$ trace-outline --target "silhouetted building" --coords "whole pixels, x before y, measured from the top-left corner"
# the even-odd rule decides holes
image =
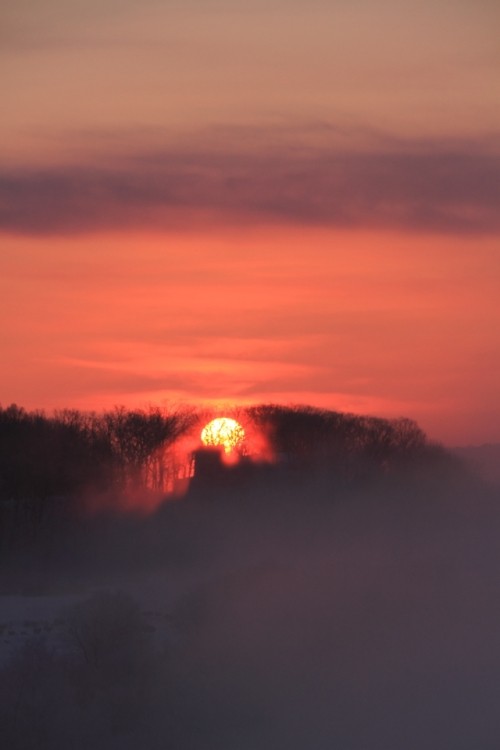
[[[194,466],[193,475],[189,483],[188,496],[215,500],[228,495],[228,493],[241,500],[244,493],[259,483],[263,482],[267,483],[279,481],[282,477],[282,466],[278,464],[255,463],[249,456],[239,456],[235,462],[226,463],[223,449],[208,447],[202,447],[193,452],[192,457]]]
[[[226,468],[223,462],[222,455],[222,450],[218,448],[206,447],[197,450],[193,452],[194,469],[193,480],[197,483],[209,484],[220,479]]]

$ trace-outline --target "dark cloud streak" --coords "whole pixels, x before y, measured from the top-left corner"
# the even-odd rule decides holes
[[[260,144],[258,152],[241,151],[229,140],[225,148],[180,151],[175,148],[104,159],[100,162],[38,169],[8,167],[0,177],[0,228],[5,231],[27,234],[68,234],[128,228],[183,228],[195,225],[284,224],[328,226],[339,228],[374,228],[453,233],[493,233],[500,230],[500,155],[472,147],[450,150],[443,144],[426,148],[409,143],[406,149],[340,152],[327,147],[294,149],[290,146],[270,151]]]

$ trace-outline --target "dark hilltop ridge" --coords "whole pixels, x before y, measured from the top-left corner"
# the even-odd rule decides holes
[[[39,411],[27,411],[15,405],[0,409],[0,502],[10,504],[28,501],[35,503],[41,516],[54,498],[64,499],[69,506],[78,497],[92,492],[100,493],[142,489],[167,494],[179,480],[189,478],[193,470],[190,464],[190,453],[200,446],[200,430],[210,414],[192,409],[151,408],[147,410],[128,410],[122,406],[99,414],[66,409],[49,415]],[[261,405],[231,411],[245,426],[246,438],[239,450],[240,457],[256,465],[273,464],[294,471],[326,470],[345,480],[423,463],[445,464],[452,459],[440,446],[432,444],[414,421],[404,418],[392,420],[348,414],[308,407],[288,407],[273,405]]]
[[[82,558],[93,566],[101,555],[122,557],[126,564],[169,556],[174,549],[183,548],[182,555],[197,554],[195,520],[206,516],[214,522],[218,513],[228,514],[239,524],[263,507],[268,517],[308,519],[315,506],[324,508],[365,503],[365,516],[391,502],[398,513],[422,513],[432,496],[454,497],[456,512],[461,506],[460,498],[482,483],[466,465],[439,445],[431,443],[415,422],[405,418],[393,420],[347,414],[304,406],[259,405],[230,412],[244,425],[246,436],[232,462],[226,464],[224,453],[201,447],[200,430],[213,415],[203,410],[157,408],[130,410],[120,407],[98,414],[65,409],[50,415],[38,411],[30,412],[13,405],[0,410],[0,556],[4,561],[41,558],[65,569]],[[120,544],[108,543],[115,533],[120,537]]]

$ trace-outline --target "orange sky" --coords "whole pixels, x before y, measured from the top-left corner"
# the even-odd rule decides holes
[[[500,58],[496,31],[500,15],[496,2],[386,0],[257,2],[246,8],[225,2],[140,3],[23,0],[5,10],[3,61],[0,179],[0,290],[1,340],[0,403],[49,408],[67,406],[98,408],[115,404],[256,402],[307,403],[343,410],[416,418],[431,437],[453,444],[500,441],[500,134],[497,86]]]
[[[412,238],[396,233],[275,228],[241,234],[238,230],[198,234],[136,235],[105,234],[73,238],[69,254],[67,238],[6,238],[1,295],[8,317],[2,332],[2,349],[9,352],[8,366],[3,368],[2,388],[8,399],[30,407],[75,405],[93,408],[118,403],[146,405],[172,399],[188,401],[269,401],[310,403],[341,409],[396,416],[412,415],[434,436],[456,443],[470,438],[493,439],[498,435],[499,312],[498,291],[500,257],[495,239],[424,237]]]

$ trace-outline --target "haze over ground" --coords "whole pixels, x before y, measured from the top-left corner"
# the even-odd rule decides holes
[[[165,747],[165,743],[192,748],[328,748],[338,744],[356,750],[444,749],[497,747],[500,728],[495,698],[500,656],[498,621],[498,495],[458,468],[453,472],[422,466],[346,485],[329,473],[294,473],[276,483],[268,473],[262,481],[216,488],[200,487],[186,500],[168,503],[151,516],[94,517],[82,525],[55,516],[35,546],[3,560],[1,586],[24,591],[24,596],[8,596],[1,638],[18,649],[1,667],[0,727],[11,748],[112,748]]]

